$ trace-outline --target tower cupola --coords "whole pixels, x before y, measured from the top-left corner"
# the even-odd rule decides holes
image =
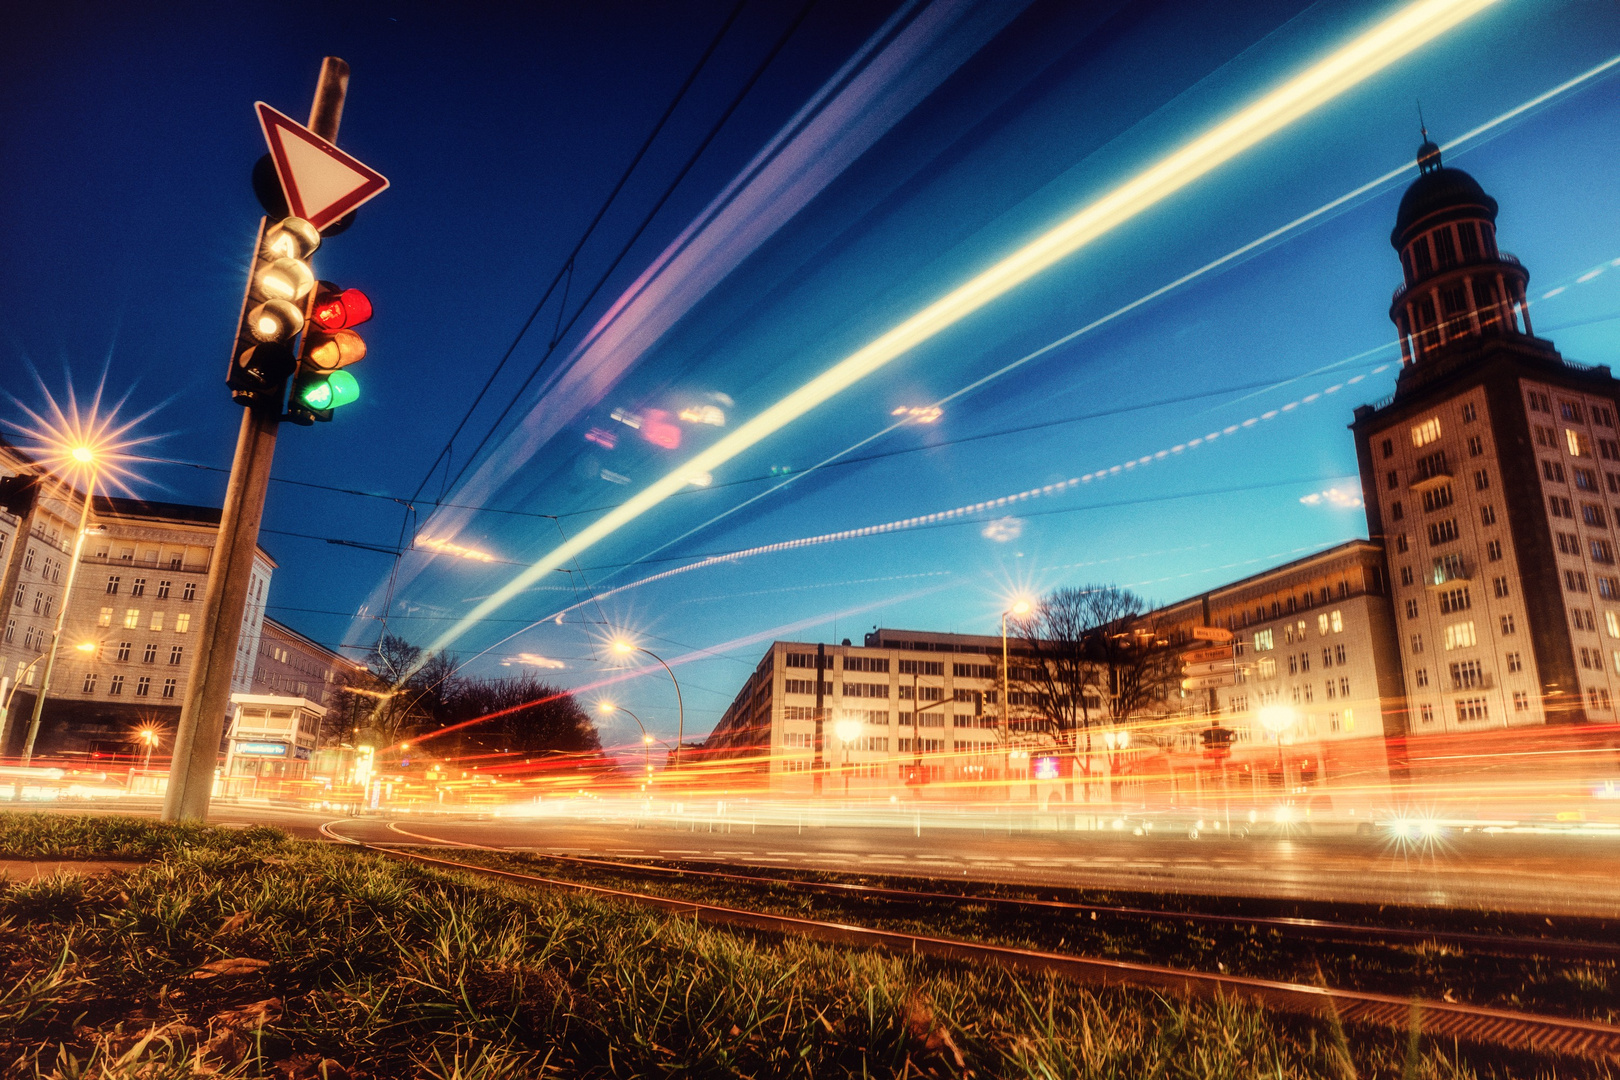
[[[1399,254],[1405,279],[1393,296],[1389,315],[1399,332],[1404,364],[1420,363],[1443,351],[1477,342],[1482,335],[1532,334],[1525,298],[1529,274],[1514,256],[1497,250],[1495,230],[1498,205],[1467,172],[1442,165],[1441,150],[1426,136],[1416,156],[1420,174],[1403,195],[1390,241]]]

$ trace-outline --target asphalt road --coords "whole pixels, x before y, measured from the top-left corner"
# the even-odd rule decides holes
[[[220,825],[272,824],[303,838],[320,838],[323,824],[340,836],[381,844],[470,844],[537,852],[654,860],[686,860],[1037,885],[1506,910],[1552,915],[1620,916],[1620,838],[1532,835],[1449,834],[1423,843],[1396,842],[1386,837],[1251,837],[1237,841],[1213,836],[1136,836],[1126,833],[943,827],[921,822],[920,828],[736,821],[562,813],[515,819],[446,815],[342,816],[327,812],[220,803],[211,816]],[[96,810],[155,814],[157,806],[126,801]],[[86,812],[91,806],[60,806],[55,812]]]

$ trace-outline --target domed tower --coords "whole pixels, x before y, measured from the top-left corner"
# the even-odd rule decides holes
[[[1495,230],[1498,205],[1467,172],[1443,166],[1439,147],[1426,138],[1417,154],[1420,175],[1402,197],[1390,243],[1399,253],[1405,280],[1393,295],[1389,314],[1399,333],[1403,364],[1421,363],[1441,352],[1484,335],[1532,334],[1525,298],[1529,274],[1514,256],[1498,251]]]
[[[1620,386],[1607,367],[1569,363],[1549,341],[1533,336],[1526,300],[1528,272],[1497,246],[1497,204],[1468,173],[1442,165],[1440,151],[1426,136],[1417,156],[1419,173],[1400,201],[1391,238],[1405,275],[1388,312],[1398,331],[1403,362],[1391,397],[1356,410],[1353,424],[1370,539],[1383,543],[1392,607],[1391,635],[1400,650],[1405,718],[1386,718],[1385,730],[1449,737],[1522,726],[1620,720]]]

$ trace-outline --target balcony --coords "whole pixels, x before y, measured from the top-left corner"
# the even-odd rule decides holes
[[[1494,678],[1489,672],[1451,678],[1451,692],[1460,692],[1481,691],[1494,689],[1496,685]]]

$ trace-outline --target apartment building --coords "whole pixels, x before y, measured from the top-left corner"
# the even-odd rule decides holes
[[[1385,544],[1412,735],[1451,734],[1569,722],[1614,722],[1620,694],[1620,571],[1616,567],[1616,508],[1620,506],[1620,386],[1607,369],[1564,361],[1551,342],[1534,336],[1524,295],[1530,272],[1496,245],[1497,203],[1466,173],[1441,166],[1438,150],[1427,142],[1419,155],[1421,174],[1403,198],[1392,238],[1404,272],[1389,313],[1401,336],[1404,363],[1392,398],[1357,410],[1353,424],[1371,537]]]

